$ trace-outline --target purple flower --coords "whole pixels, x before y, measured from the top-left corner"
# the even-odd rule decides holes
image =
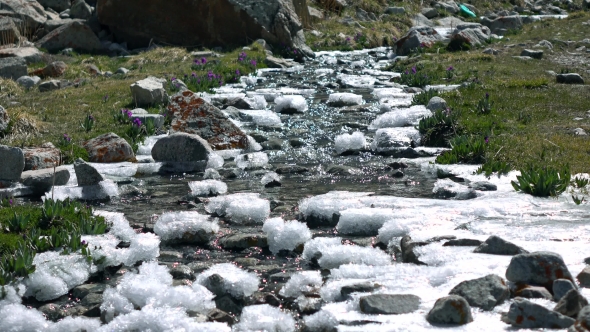
[[[84,246],[88,243],[84,240],[82,240],[81,243],[82,246]]]
[[[486,99],[489,99],[489,93],[486,93],[485,96]]]
[[[252,66],[256,67],[257,65],[257,64],[256,60],[251,60],[250,62]]]
[[[486,144],[489,143],[489,139],[486,135],[484,138],[484,140]]]
[[[208,71],[208,74],[207,75],[209,80],[210,80],[215,77],[215,75],[212,71]]]
[[[13,200],[11,199],[13,198],[9,199],[9,205],[13,206],[11,205],[13,205]]]
[[[127,118],[131,118],[133,114],[132,115],[132,111],[128,110],[126,110],[126,115],[129,117]]]
[[[351,38],[350,37],[346,37],[346,41],[349,42],[351,41]]]
[[[143,124],[142,123],[140,119],[139,118],[135,118],[133,121],[133,125],[139,127]]]
[[[63,138],[66,142],[70,142],[71,140],[71,136],[70,138],[68,134],[63,134]]]
[[[194,59],[194,61],[193,61],[196,65],[200,65],[201,64],[199,59]]]
[[[207,62],[207,59],[203,57],[202,59],[201,57],[201,62],[204,66]]]
[[[452,66],[450,66],[445,70],[449,71],[453,71],[454,69],[454,67]]]
[[[196,73],[194,71],[191,75],[192,77],[196,77]]]
[[[176,77],[172,77],[171,80],[171,82],[175,81],[177,78]]]
[[[240,70],[238,69],[237,68],[235,74],[236,72],[236,76],[241,76]]]
[[[417,70],[416,71],[416,67],[412,67],[411,71],[412,71],[413,74],[416,74]]]
[[[95,121],[95,119],[92,115],[88,115],[88,119],[91,121]]]
[[[107,102],[109,98],[108,94],[103,97],[103,102]]]

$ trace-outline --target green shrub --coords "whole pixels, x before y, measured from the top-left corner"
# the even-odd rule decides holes
[[[534,196],[542,197],[557,196],[564,192],[570,183],[571,175],[569,166],[564,166],[559,170],[555,168],[547,166],[542,167],[530,165],[526,168],[521,170],[521,175],[517,177],[517,181],[510,181],[515,190],[524,192]]]
[[[573,186],[576,188],[585,188],[590,182],[590,181],[588,178],[580,177],[577,176],[572,179],[571,184]]]
[[[485,154],[487,146],[487,138],[463,136],[459,136],[450,140],[451,150],[445,151],[436,158],[436,162],[440,164],[455,164],[459,163],[472,164],[482,164],[485,160]]]
[[[449,146],[449,140],[458,132],[458,114],[449,110],[437,110],[432,116],[421,119],[418,126],[418,129],[422,137],[421,141],[423,146],[445,147]]]
[[[412,87],[417,87],[422,88],[432,83],[433,77],[426,74],[420,72],[416,67],[412,67],[412,68],[401,73],[400,83]]]
[[[498,177],[508,174],[512,169],[511,165],[506,162],[494,160],[487,161],[475,171],[475,174],[483,174],[489,178],[493,173],[497,173]]]
[[[416,94],[414,94],[412,101],[412,105],[427,105],[431,98],[439,95],[439,94],[438,90],[432,89]]]
[[[476,112],[479,114],[486,115],[491,113],[492,111],[493,103],[490,99],[489,93],[486,93],[484,97],[478,101],[478,106],[477,104]]]

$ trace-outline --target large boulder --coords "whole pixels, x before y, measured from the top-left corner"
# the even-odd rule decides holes
[[[164,104],[168,101],[168,96],[166,91],[164,87],[165,80],[150,76],[145,79],[136,82],[130,85],[131,92],[134,103],[139,106],[151,106],[160,104]]]
[[[529,252],[520,247],[497,236],[491,235],[486,241],[476,248],[474,250],[475,253],[480,253],[500,255],[515,255]]]
[[[206,141],[198,135],[186,133],[175,133],[158,140],[152,149],[152,157],[155,161],[170,162],[193,162],[208,161],[210,155],[213,153],[210,146],[207,141]]]
[[[583,84],[585,83],[583,78],[579,74],[575,73],[565,73],[563,74],[558,74],[556,77],[556,81],[557,83],[568,84]]]
[[[12,19],[7,17],[0,17],[0,36],[2,36],[2,40],[3,44],[17,44],[21,37],[20,33],[18,28]]]
[[[465,23],[458,25],[451,35],[450,41],[451,47],[460,48],[464,44],[474,47],[485,45],[487,40],[491,37],[491,33],[490,29],[486,26],[482,25],[478,23]]]
[[[580,313],[581,309],[588,305],[588,301],[583,295],[578,292],[578,290],[572,289],[561,298],[553,310],[567,316],[575,318]]]
[[[486,26],[490,29],[492,34],[502,35],[506,32],[510,30],[518,30],[522,29],[523,23],[521,16],[517,15],[512,16],[502,16],[492,20],[486,17],[482,17],[481,24]]]
[[[33,188],[34,192],[38,194],[43,194],[49,190],[53,185],[59,186],[67,184],[69,180],[70,176],[70,172],[65,168],[59,167],[54,170],[53,168],[49,168],[38,170],[34,170],[26,171],[22,173],[20,181],[25,185]]]
[[[435,303],[434,306],[429,312],[426,317],[427,321],[436,325],[463,325],[472,322],[473,320],[471,309],[468,302],[463,297],[456,295],[452,295],[438,299]]]
[[[228,118],[221,110],[207,102],[190,91],[185,91],[174,96],[168,106],[168,116],[172,117],[171,126],[171,132],[183,132],[197,135],[204,139],[210,144],[212,148],[217,150],[226,149],[244,149],[248,147],[248,140],[247,135]]]
[[[25,158],[25,171],[32,170],[37,170],[47,168],[52,168],[55,166],[60,164],[61,160],[61,154],[60,150],[54,147],[40,147],[38,148],[24,148],[23,151]]]
[[[459,295],[466,299],[471,306],[480,308],[486,311],[492,310],[496,305],[500,304],[510,297],[510,291],[504,280],[500,277],[496,275],[491,274],[484,277],[476,279],[461,282],[450,291],[449,295]]]
[[[0,3],[0,16],[10,17],[16,19],[23,21],[25,25],[32,31],[38,28],[48,19],[43,6],[36,1],[10,0],[2,0]]]
[[[50,32],[37,42],[35,46],[44,48],[50,52],[57,52],[62,50],[68,48],[85,52],[95,52],[100,50],[102,46],[100,41],[89,26],[77,20],[68,24],[61,26]]]
[[[81,159],[77,159],[74,163],[74,170],[76,174],[78,186],[85,186],[98,185],[104,178],[93,166],[87,163]]]
[[[302,25],[291,0],[179,0],[175,1],[157,0],[106,0],[98,2],[97,12],[100,23],[109,27],[119,39],[125,40],[131,48],[147,46],[151,40],[162,43],[181,46],[202,45],[225,46],[235,46],[244,44],[244,35],[253,40],[262,38],[273,44],[281,44],[300,50],[306,55],[313,57],[313,52],[305,44]]]
[[[517,297],[510,306],[508,313],[503,314],[502,319],[504,322],[518,328],[560,328],[562,329],[567,328],[574,323],[574,319],[563,315],[555,311],[552,311],[538,304],[536,304],[525,299]]]
[[[90,18],[92,14],[92,7],[87,4],[84,0],[77,0],[73,1],[72,6],[70,10],[70,16],[73,18],[80,19],[84,19],[86,20]]]
[[[58,12],[62,12],[65,10],[69,9],[71,5],[71,1],[69,0],[38,0],[38,1],[42,6],[46,8],[50,8]]]
[[[538,252],[520,254],[513,257],[506,271],[506,276],[507,280],[520,284],[527,284],[543,286],[548,289],[552,289],[553,283],[556,279],[566,279],[574,282],[573,278],[562,258],[559,254],[551,252],[540,251]]]
[[[21,47],[17,48],[8,48],[0,49],[0,58],[14,57],[23,58],[26,62],[28,64],[41,62],[42,60],[43,53],[34,47]]]
[[[24,154],[20,148],[13,147],[9,147],[4,145],[0,145],[0,160],[3,162],[0,162],[0,180],[13,181],[18,181],[20,178],[24,168],[25,164]]]
[[[569,330],[569,332],[586,332],[590,331],[590,305],[587,305],[579,312],[576,320],[574,324]]]
[[[13,79],[14,80],[18,79],[19,77],[27,75],[27,69],[26,62],[23,58],[13,57],[6,58],[0,58],[0,77]]]
[[[428,48],[432,46],[437,42],[445,40],[434,28],[427,26],[419,26],[417,27],[413,27],[401,38],[396,42],[397,52],[398,55],[407,55],[414,51],[424,47]]]
[[[121,162],[126,161],[132,161],[136,159],[132,148],[126,140],[113,133],[107,133],[87,141],[83,144],[88,153],[90,162],[105,163]]]

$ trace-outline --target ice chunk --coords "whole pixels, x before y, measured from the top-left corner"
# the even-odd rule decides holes
[[[246,149],[244,149],[244,152],[254,152],[262,150],[262,146],[252,137],[248,135],[247,137],[248,143],[248,145]]]
[[[210,168],[209,168],[205,170],[203,177],[203,179],[210,179],[217,180],[221,179],[221,176],[217,170]]]
[[[322,277],[320,271],[303,271],[295,274],[290,278],[280,291],[279,294],[285,297],[296,298],[305,293],[317,292],[323,283]]]
[[[411,106],[413,99],[413,94],[403,93],[397,94],[391,94],[386,97],[379,100],[379,106],[380,112],[387,112],[395,110],[401,107],[407,107]]]
[[[299,113],[303,113],[308,110],[308,106],[306,101],[304,97],[300,95],[289,95],[285,96],[279,97],[275,99],[275,112],[280,113],[290,114]]]
[[[194,196],[207,196],[218,195],[227,193],[228,186],[224,182],[216,180],[205,180],[201,181],[192,181],[188,183],[191,190],[191,194]]]
[[[281,177],[275,172],[268,172],[263,176],[261,180],[261,184],[265,186],[270,185],[268,186],[276,185],[274,186],[279,185],[280,187],[281,181]]]
[[[356,60],[358,61],[354,61],[350,62],[349,66],[352,68],[363,68],[365,66],[366,62],[363,60]]]
[[[127,266],[131,266],[140,261],[147,261],[155,259],[159,256],[159,249],[160,241],[159,237],[154,234],[150,233],[141,233],[131,239],[130,246],[126,252],[126,255],[122,256],[121,264],[122,263]]]
[[[419,131],[413,127],[400,127],[396,128],[383,128],[376,131],[374,139],[371,145],[371,149],[376,152],[386,152],[403,148],[411,147],[413,141],[416,145],[420,144],[421,137]]]
[[[325,68],[318,68],[320,69],[315,69],[314,73],[319,77],[332,74],[334,73],[334,71],[333,69]]]
[[[137,234],[133,231],[134,235],[129,235],[128,239],[130,243],[129,248],[116,248],[120,241],[115,235],[110,233],[98,236],[83,236],[82,239],[88,243],[92,257],[96,260],[105,260],[101,266],[115,266],[121,264],[131,266],[140,261],[147,261],[155,259],[159,256],[159,247],[160,241],[159,237],[152,233],[141,233]],[[111,220],[111,216],[106,215],[104,219]],[[124,229],[123,224],[120,229]]]
[[[281,93],[273,89],[259,89],[255,91],[246,92],[248,97],[252,97],[258,95],[264,97],[267,102],[274,102],[274,101],[277,97],[281,96]]]
[[[128,314],[118,316],[108,324],[99,328],[96,332],[110,332],[143,331],[160,332],[173,331],[198,332],[229,332],[232,330],[225,323],[213,322],[198,323],[195,319],[188,316],[185,311],[180,311],[174,308],[160,307],[153,308],[148,306],[139,311],[134,311]]]
[[[95,331],[100,328],[101,324],[99,319],[95,319],[84,317],[65,317],[65,318],[51,325],[48,331],[53,332],[76,331]]]
[[[321,257],[317,260],[321,268],[326,269],[336,268],[345,264],[361,264],[377,266],[391,265],[391,259],[388,254],[379,249],[370,247],[362,247],[354,245],[341,245],[337,246],[329,246],[321,252]]]
[[[241,224],[262,223],[270,214],[270,205],[269,201],[258,197],[258,194],[248,193],[239,193],[235,194],[215,197],[211,198],[206,206],[207,212],[216,214],[219,216],[225,216],[235,223]]]
[[[259,81],[263,81],[266,80],[265,78],[256,76],[241,76],[240,78],[240,82],[248,86],[249,85],[256,85]],[[248,93],[247,96],[249,96]]]
[[[167,134],[163,134],[165,135],[150,136],[146,138],[143,142],[138,145],[138,148],[137,155],[146,155],[151,156],[151,151],[156,142],[160,139],[167,136]]]
[[[348,106],[361,105],[363,101],[363,96],[350,93],[334,93],[329,95],[328,105],[336,107]]]
[[[364,149],[366,145],[366,140],[364,134],[361,132],[355,132],[352,134],[346,134],[338,135],[335,139],[335,148],[337,153],[341,154],[348,151],[358,151]]]
[[[418,124],[419,120],[423,118],[432,116],[432,112],[427,109],[424,105],[416,105],[411,107],[403,109],[402,108],[393,110],[389,112],[383,114],[379,116],[370,124],[369,129],[374,130],[381,128],[401,127],[408,126],[413,126]]]
[[[243,169],[249,169],[262,168],[268,164],[268,155],[263,152],[255,152],[253,153],[244,154],[236,156],[235,160],[237,167]]]
[[[357,208],[366,206],[357,199],[368,195],[371,193],[353,193],[345,191],[333,191],[326,194],[303,199],[299,204],[299,209],[307,221],[310,219],[332,220],[335,213],[337,213],[341,210],[348,208]]]
[[[111,180],[106,180],[102,181],[97,185],[80,187],[62,186],[56,186],[51,189],[45,194],[44,198],[52,198],[55,200],[64,200],[68,198],[72,199],[89,200],[100,200],[118,196],[119,193],[117,184]]]
[[[233,327],[233,332],[263,331],[284,332],[295,332],[295,321],[291,315],[283,312],[279,309],[266,304],[248,306],[243,309],[240,319],[240,322]]]
[[[327,310],[322,310],[312,315],[304,317],[304,323],[307,331],[332,331],[336,330],[336,327],[339,323],[335,316]]]
[[[276,255],[281,250],[287,250],[292,251],[300,245],[311,239],[311,233],[306,224],[293,220],[284,222],[282,218],[273,218],[266,221],[263,226],[263,231],[266,232],[270,251]]]
[[[281,125],[281,120],[279,116],[275,112],[268,110],[240,110],[240,114],[242,118],[246,121],[252,122],[259,126],[277,126]]]
[[[339,74],[337,77],[339,83],[345,87],[360,88],[372,88],[377,80],[373,77],[368,75],[357,75]]]
[[[372,93],[377,99],[392,98],[403,95],[408,95],[412,96],[411,94],[405,93],[404,93],[403,89],[399,88],[375,88]]]
[[[223,263],[214,265],[196,277],[195,285],[201,285],[207,287],[209,286],[209,277],[215,274],[219,275],[221,278],[223,291],[231,294],[233,298],[241,299],[252,295],[258,288],[259,281],[257,276],[253,273],[247,272],[230,263]]]
[[[449,179],[438,179],[434,186],[433,191],[434,195],[438,198],[450,198],[458,200],[463,200],[472,199],[477,197],[475,190],[464,185],[455,182]]]
[[[378,238],[380,242],[384,244],[388,244],[394,238],[402,237],[408,234],[411,230],[410,225],[416,225],[420,224],[421,219],[417,218],[410,218],[393,218],[389,220],[379,229],[378,234]]]
[[[47,331],[49,328],[50,322],[47,321],[41,312],[34,309],[30,309],[20,304],[9,304],[4,306],[0,307],[0,331]]]
[[[223,167],[224,163],[224,159],[221,155],[213,153],[209,155],[208,161],[206,167],[206,169],[218,169]]]
[[[211,236],[220,230],[216,220],[211,221],[209,216],[190,211],[182,211],[180,212],[168,212],[161,215],[157,220],[154,226],[154,231],[163,241],[167,241],[175,239],[181,239],[189,234],[199,234],[200,237],[204,237]],[[216,181],[214,180],[205,180],[208,181]]]
[[[230,149],[226,150],[218,150],[214,151],[217,155],[221,156],[224,160],[233,159],[242,153],[242,150],[240,149]]]
[[[146,307],[165,307],[176,308],[186,311],[193,311],[201,313],[205,313],[215,307],[213,300],[213,294],[200,285],[172,287],[172,278],[166,266],[160,265],[156,262],[144,262],[139,268],[138,273],[127,272],[115,289],[109,288],[105,290],[103,302],[101,306],[101,311],[103,311],[108,321],[118,314],[134,313],[134,307],[141,308]]]
[[[379,230],[386,222],[394,217],[394,212],[392,209],[382,208],[362,208],[358,209],[348,209],[341,212],[338,224],[336,228],[340,234],[345,234],[363,236],[372,236],[377,235]]]
[[[329,247],[341,246],[342,242],[342,239],[338,237],[333,238],[323,237],[318,237],[313,239],[306,242],[304,246],[304,250],[302,254],[302,258],[309,261],[314,258],[318,259],[321,254],[324,251]]]
[[[40,301],[46,301],[51,300],[66,294],[71,289],[84,283],[89,277],[91,273],[96,271],[96,267],[87,262],[86,258],[79,254],[61,255],[61,252],[52,251],[37,254],[33,259],[33,263],[36,267],[35,271],[25,279],[25,284],[27,288],[25,296],[33,296]]]

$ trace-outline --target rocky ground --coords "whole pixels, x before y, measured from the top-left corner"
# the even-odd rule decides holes
[[[443,329],[487,331],[548,328],[575,331],[589,331],[588,205],[583,201],[589,192],[584,158],[568,150],[584,150],[587,144],[584,126],[588,101],[588,43],[575,32],[587,31],[588,14],[578,12],[561,21],[519,16],[523,14],[570,14],[586,3],[525,3],[494,9],[478,2],[466,7],[477,13],[488,10],[479,22],[459,21],[457,3],[432,3],[431,7],[364,1],[349,9],[342,1],[312,3],[313,7],[326,9],[325,28],[337,21],[352,28],[396,22],[395,15],[412,16],[416,26],[396,36],[393,47],[366,48],[374,43],[362,34],[320,29],[307,31],[319,39],[308,38],[311,46],[346,50],[313,52],[301,44],[306,20],[300,10],[306,2],[263,8],[286,20],[264,21],[255,7],[241,7],[246,31],[266,30],[265,39],[230,53],[150,46],[133,50],[113,42],[127,33],[130,43],[144,44],[146,37],[133,28],[141,19],[120,27],[118,17],[134,4],[92,3],[31,2],[23,8],[8,0],[5,12],[17,12],[46,30],[53,22],[41,18],[56,11],[60,21],[75,17],[40,39],[37,46],[63,53],[50,56],[33,47],[7,48],[12,56],[0,59],[3,69],[0,126],[3,136],[0,147],[0,248],[0,330],[111,331],[147,330],[228,331],[414,331]],[[523,173],[512,168],[489,177],[476,172],[482,161],[508,161],[523,171],[516,158],[530,160],[539,148],[549,166],[558,158],[576,157],[563,189],[548,198],[515,191],[513,184]],[[456,111],[462,114],[453,130],[486,142],[483,159],[444,163],[442,157],[458,152],[454,146],[437,144],[420,129],[426,119]],[[110,56],[78,55],[53,44],[59,34],[73,36],[78,45],[98,40],[97,49],[109,50]],[[165,41],[164,23],[156,20],[146,30]],[[222,13],[236,3],[225,0],[210,8],[213,13]],[[486,93],[492,92],[494,105],[475,103]],[[141,10],[179,11],[154,4]],[[522,141],[530,136],[557,148]],[[87,203],[71,210],[68,199]],[[85,111],[82,117],[71,113],[75,106]],[[47,62],[27,59],[27,51]],[[286,35],[284,28],[290,24],[298,26]],[[292,55],[297,62],[271,54]],[[531,106],[537,113],[525,120]],[[424,76],[435,77],[422,85]]]

